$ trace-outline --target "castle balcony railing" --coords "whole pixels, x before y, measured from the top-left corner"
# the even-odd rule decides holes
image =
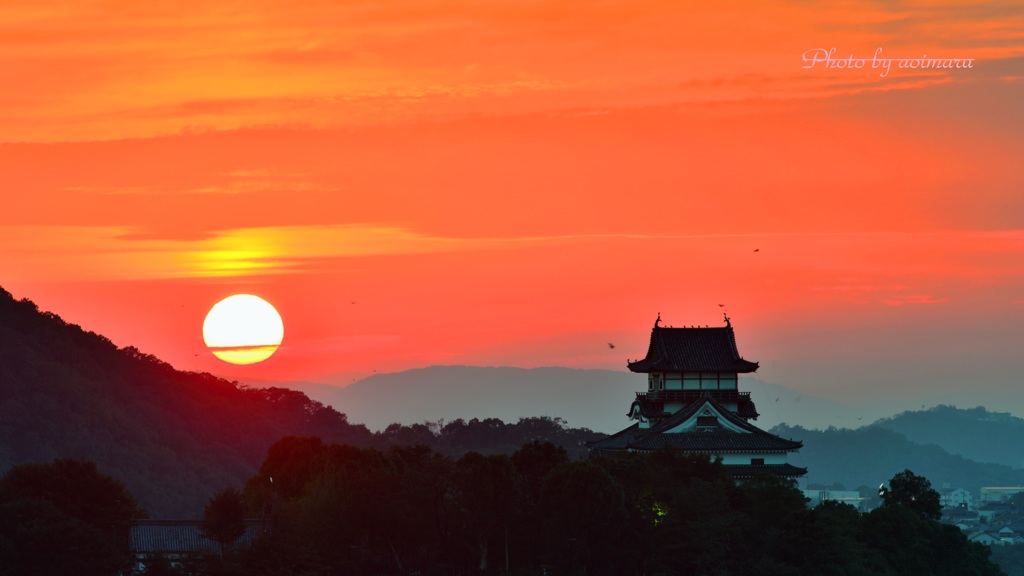
[[[749,399],[750,392],[742,392],[735,390],[657,390],[655,391],[637,392],[637,398],[644,397],[649,400],[656,401],[687,402],[694,401],[706,397],[712,397],[719,401],[738,401],[742,398]]]

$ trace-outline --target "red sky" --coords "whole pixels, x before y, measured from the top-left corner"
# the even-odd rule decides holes
[[[833,8],[798,2],[724,3],[690,6],[677,2],[394,1],[390,2],[3,2],[0,6],[0,286],[124,346],[132,344],[177,366],[240,379],[347,383],[366,374],[442,364],[620,368],[643,353],[657,312],[670,325],[719,324],[726,303],[745,357],[761,362],[760,377],[804,392],[849,401],[941,395],[972,388],[1013,395],[1024,371],[1024,135],[1024,3],[847,2]],[[270,361],[247,367],[228,366],[205,351],[200,326],[210,306],[239,291],[272,301],[285,319],[285,343]],[[878,48],[884,58],[971,59],[971,68],[871,68]],[[863,69],[806,67],[802,55],[819,48],[866,60]]]

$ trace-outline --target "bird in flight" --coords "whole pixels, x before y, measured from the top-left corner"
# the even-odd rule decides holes
[[[609,349],[614,349],[615,347],[615,345],[614,344],[609,342],[608,345]]]
[[[757,249],[755,249],[754,252],[759,252],[759,248]]]

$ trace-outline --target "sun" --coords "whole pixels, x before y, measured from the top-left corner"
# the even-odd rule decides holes
[[[224,299],[213,306],[208,313],[203,324],[203,335],[206,345],[216,357],[226,362],[242,365],[261,362],[271,357],[283,340],[283,322],[277,310],[268,302],[260,297],[248,294],[237,294]]]

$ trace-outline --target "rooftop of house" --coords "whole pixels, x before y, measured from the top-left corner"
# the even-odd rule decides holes
[[[132,526],[129,535],[130,548],[133,554],[215,554],[220,547],[217,542],[205,536],[199,521],[142,521]],[[256,520],[246,521],[246,531],[237,543],[250,544],[255,541],[264,528],[264,523]]]

